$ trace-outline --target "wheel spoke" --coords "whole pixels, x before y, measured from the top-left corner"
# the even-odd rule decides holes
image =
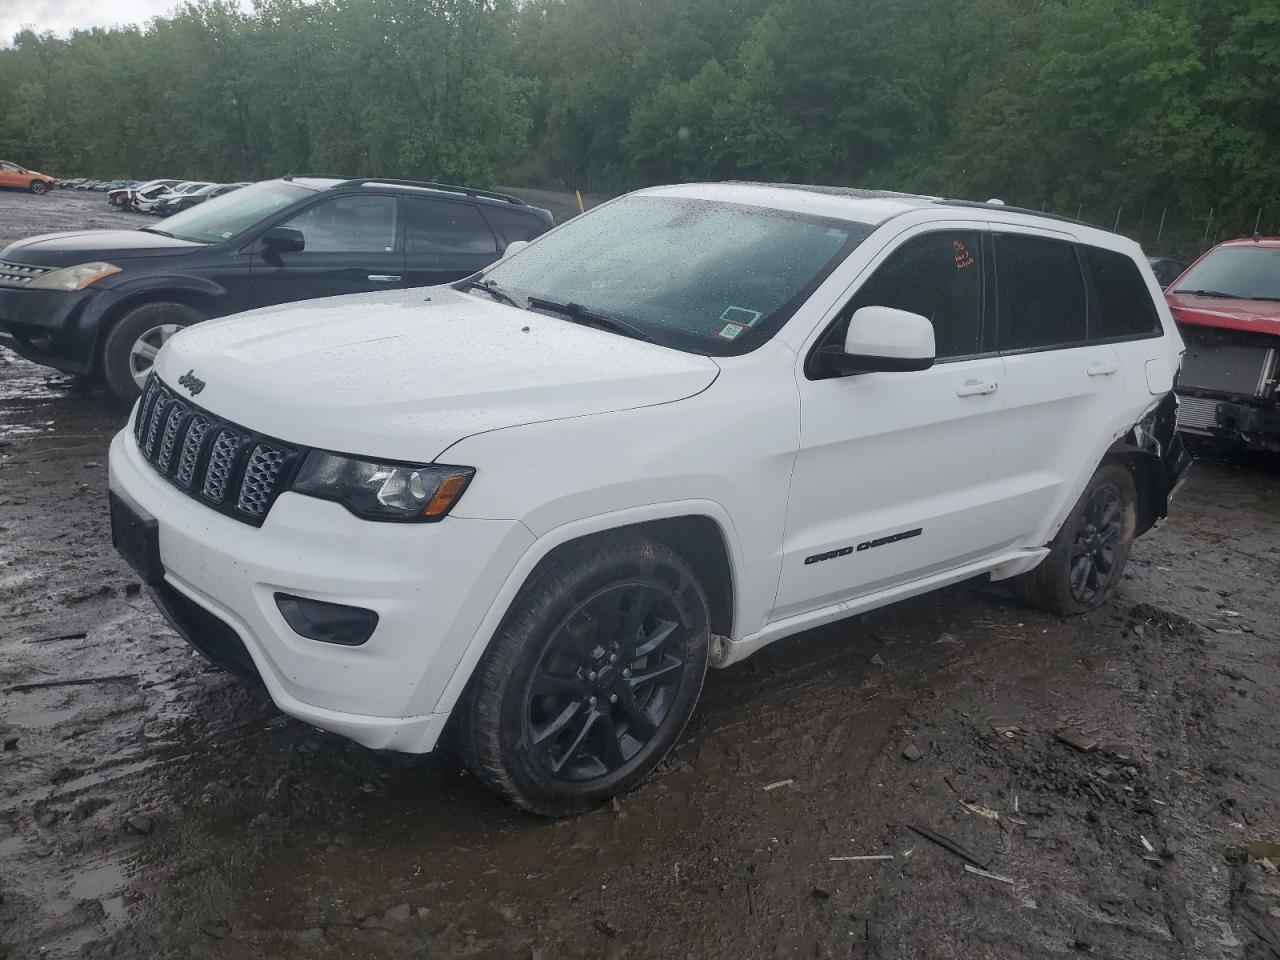
[[[1119,504],[1114,500],[1108,499],[1102,514],[1099,527],[1104,529],[1113,524],[1118,517],[1119,513]]]
[[[626,614],[618,625],[617,632],[612,638],[625,649],[635,642],[644,620],[652,606],[653,598],[652,592],[644,588],[637,588],[626,593],[629,601]]]
[[[1072,565],[1070,581],[1072,592],[1079,598],[1085,586],[1092,565],[1087,555],[1079,557]]]
[[[671,656],[667,656],[657,665],[639,670],[633,671],[632,675],[628,680],[631,689],[635,690],[663,676],[681,670],[684,666],[683,662]]]
[[[599,719],[594,726],[595,740],[600,749],[596,756],[599,761],[607,770],[612,771],[622,766],[625,762],[625,758],[622,753],[618,731],[610,711],[607,709],[600,712]]]
[[[576,676],[570,677],[554,674],[541,670],[536,673],[531,686],[531,692],[534,696],[559,694],[575,697],[584,697],[587,693],[587,685],[581,678]]]
[[[639,741],[644,742],[651,738],[656,732],[657,728],[644,709],[636,699],[633,691],[626,689],[620,696],[618,702],[628,722],[628,732]]]
[[[596,708],[592,707],[586,711],[580,727],[569,745],[558,758],[552,756],[551,765],[554,772],[559,772],[562,767],[576,755],[599,718],[600,714]]]
[[[141,342],[135,349],[134,353],[135,357],[143,359],[149,363],[153,361],[158,353],[158,348],[146,342]]]
[[[567,643],[559,643],[553,642],[552,647],[556,652],[584,664],[589,664],[594,657],[600,630],[599,620],[587,613],[578,623],[567,623],[561,630],[561,635],[567,639]]]
[[[678,623],[671,621],[659,621],[654,630],[646,636],[635,648],[632,657],[636,660],[649,656],[661,647],[678,627]]]
[[[531,732],[531,741],[535,746],[547,742],[561,731],[581,713],[583,706],[583,701],[570,701],[555,717],[541,725],[535,726]]]

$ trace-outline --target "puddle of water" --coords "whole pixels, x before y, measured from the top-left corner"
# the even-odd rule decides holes
[[[127,880],[127,874],[123,863],[116,861],[106,861],[80,869],[70,882],[68,889],[68,894],[72,901],[97,900],[108,906],[107,900],[118,900],[121,918],[124,912],[123,889]],[[108,907],[108,920],[112,911]]]
[[[63,374],[25,360],[0,348],[0,400],[15,400],[36,401],[64,397],[77,383],[77,377]]]

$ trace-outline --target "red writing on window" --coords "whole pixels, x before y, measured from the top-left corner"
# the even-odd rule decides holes
[[[957,271],[966,269],[974,265],[975,261],[973,257],[967,250],[962,241],[958,240],[953,240],[953,248],[954,260]]]

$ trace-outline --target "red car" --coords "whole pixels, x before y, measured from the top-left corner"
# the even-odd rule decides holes
[[[1206,252],[1166,289],[1166,296],[1187,346],[1178,384],[1179,407],[1178,424],[1182,431],[1280,453],[1280,238],[1256,238],[1227,241]]]

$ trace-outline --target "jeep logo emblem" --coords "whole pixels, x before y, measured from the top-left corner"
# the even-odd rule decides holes
[[[186,374],[182,375],[178,380],[179,385],[185,387],[194,396],[200,393],[206,385],[206,382],[195,376],[193,370],[189,370]]]

